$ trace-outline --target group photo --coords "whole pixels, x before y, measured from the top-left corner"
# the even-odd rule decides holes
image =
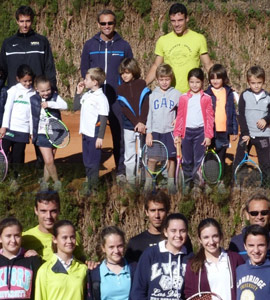
[[[268,1],[167,1],[163,0],[141,1],[40,1],[22,0],[10,5],[3,0],[0,36],[0,248],[1,274],[0,299],[36,299],[139,300],[214,299],[233,300],[266,299],[270,294],[269,230],[270,210],[270,64],[268,59],[270,46],[270,7]]]

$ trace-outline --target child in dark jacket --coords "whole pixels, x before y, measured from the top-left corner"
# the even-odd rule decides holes
[[[226,70],[221,64],[214,64],[209,71],[208,76],[210,82],[209,86],[205,92],[211,96],[212,100],[213,109],[215,114],[214,131],[214,137],[212,140],[212,144],[221,161],[222,167],[222,174],[224,174],[225,164],[225,159],[226,151],[229,146],[230,140],[230,135],[232,135],[232,141],[235,141],[237,139],[238,129],[238,125],[236,117],[236,112],[234,102],[234,94],[232,89],[227,85],[229,81]],[[220,192],[225,192],[225,186],[222,180],[219,184],[218,188]],[[210,187],[208,187],[208,188],[210,192]]]
[[[135,183],[135,168],[136,164],[135,160],[136,154],[136,138],[138,134],[145,134],[147,117],[149,105],[149,94],[150,90],[147,88],[144,80],[140,79],[140,75],[141,71],[139,67],[138,63],[135,59],[125,58],[120,65],[119,72],[124,82],[118,89],[118,100],[122,107],[123,121],[124,133],[125,155],[126,178],[129,184],[134,185]]]

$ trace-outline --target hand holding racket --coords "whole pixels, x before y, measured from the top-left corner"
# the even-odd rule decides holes
[[[181,148],[181,144],[179,141],[177,144],[176,142],[177,158],[177,164],[175,176],[175,183],[178,191],[183,191],[185,186],[184,171],[183,173],[182,164],[182,157]]]
[[[47,137],[49,141],[54,147],[59,148],[63,148],[67,146],[70,140],[70,135],[69,131],[67,127],[62,121],[55,117],[45,109],[46,114],[47,118],[45,126],[45,132]]]
[[[222,174],[222,165],[219,157],[215,151],[211,148],[208,148],[206,151],[201,164],[202,175],[205,181],[210,184],[213,185],[219,182],[220,179]]]
[[[4,180],[6,177],[8,169],[8,161],[5,153],[2,146],[2,139],[0,139],[0,182],[4,181]]]
[[[153,180],[153,192],[155,192],[156,188],[156,180],[158,176],[166,167],[168,160],[168,152],[166,146],[161,142],[157,140],[153,140],[152,142],[152,146],[150,148],[146,143],[144,146],[142,150],[142,161],[144,166],[147,171],[151,176]]]
[[[245,147],[245,153],[244,157],[240,163],[238,165],[235,170],[234,174],[234,178],[236,185],[248,187],[252,186],[255,187],[259,187],[262,185],[263,179],[262,172],[260,168],[255,161],[253,161],[250,157],[248,153],[247,147],[247,143],[244,139],[239,143],[239,147]]]
[[[222,298],[218,295],[216,293],[210,292],[201,292],[197,293],[186,299],[189,300],[222,300]]]

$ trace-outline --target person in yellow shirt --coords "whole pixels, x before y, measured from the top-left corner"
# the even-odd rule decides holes
[[[169,8],[169,15],[173,31],[159,38],[156,44],[155,53],[157,56],[145,79],[147,84],[149,84],[154,80],[157,67],[163,63],[169,64],[172,68],[175,75],[176,83],[174,87],[182,93],[188,92],[189,88],[187,78],[189,71],[194,68],[198,68],[201,62],[207,73],[212,65],[212,63],[208,53],[206,40],[203,35],[189,29],[188,30],[187,24],[189,20],[186,7],[182,4],[176,3]]]
[[[35,213],[38,218],[38,225],[24,232],[22,238],[22,245],[25,249],[30,250],[35,250],[41,257],[43,261],[47,261],[53,254],[52,245],[52,241],[53,235],[52,233],[53,227],[57,220],[60,213],[60,201],[59,194],[55,191],[47,191],[45,192],[38,192],[36,196],[34,209]],[[85,259],[82,246],[81,241],[79,234],[76,234],[76,247],[74,253],[75,257],[83,262]]]
[[[74,225],[69,220],[61,220],[53,225],[53,239],[54,253],[47,262],[42,265],[38,271],[36,281],[35,300],[58,300],[62,299],[67,300],[81,300],[85,299],[86,283],[86,276],[87,266],[76,259],[73,255],[76,245],[76,233]]]

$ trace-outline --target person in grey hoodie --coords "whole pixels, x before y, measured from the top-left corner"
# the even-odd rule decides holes
[[[176,115],[176,109],[181,93],[177,90],[171,87],[172,82],[174,79],[174,74],[172,68],[167,64],[161,64],[157,69],[156,74],[156,78],[158,82],[158,86],[153,91],[149,99],[149,110],[147,118],[146,129],[147,127],[146,144],[151,147],[153,140],[158,140],[164,143],[168,150],[168,156],[169,158],[167,166],[168,178],[168,190],[170,194],[174,194],[176,190],[174,179],[175,166],[176,150],[173,139],[174,122]],[[152,178],[147,174],[144,190],[148,191],[152,189]]]
[[[263,187],[270,187],[270,126],[270,96],[263,88],[265,81],[265,72],[263,68],[259,66],[252,66],[247,72],[247,79],[250,89],[245,90],[241,95],[239,101],[239,122],[241,134],[238,145],[234,162],[233,170],[235,170],[238,165],[244,157],[246,145],[248,145],[248,152],[253,144],[255,146],[258,158],[260,168],[261,168],[263,176]]]

